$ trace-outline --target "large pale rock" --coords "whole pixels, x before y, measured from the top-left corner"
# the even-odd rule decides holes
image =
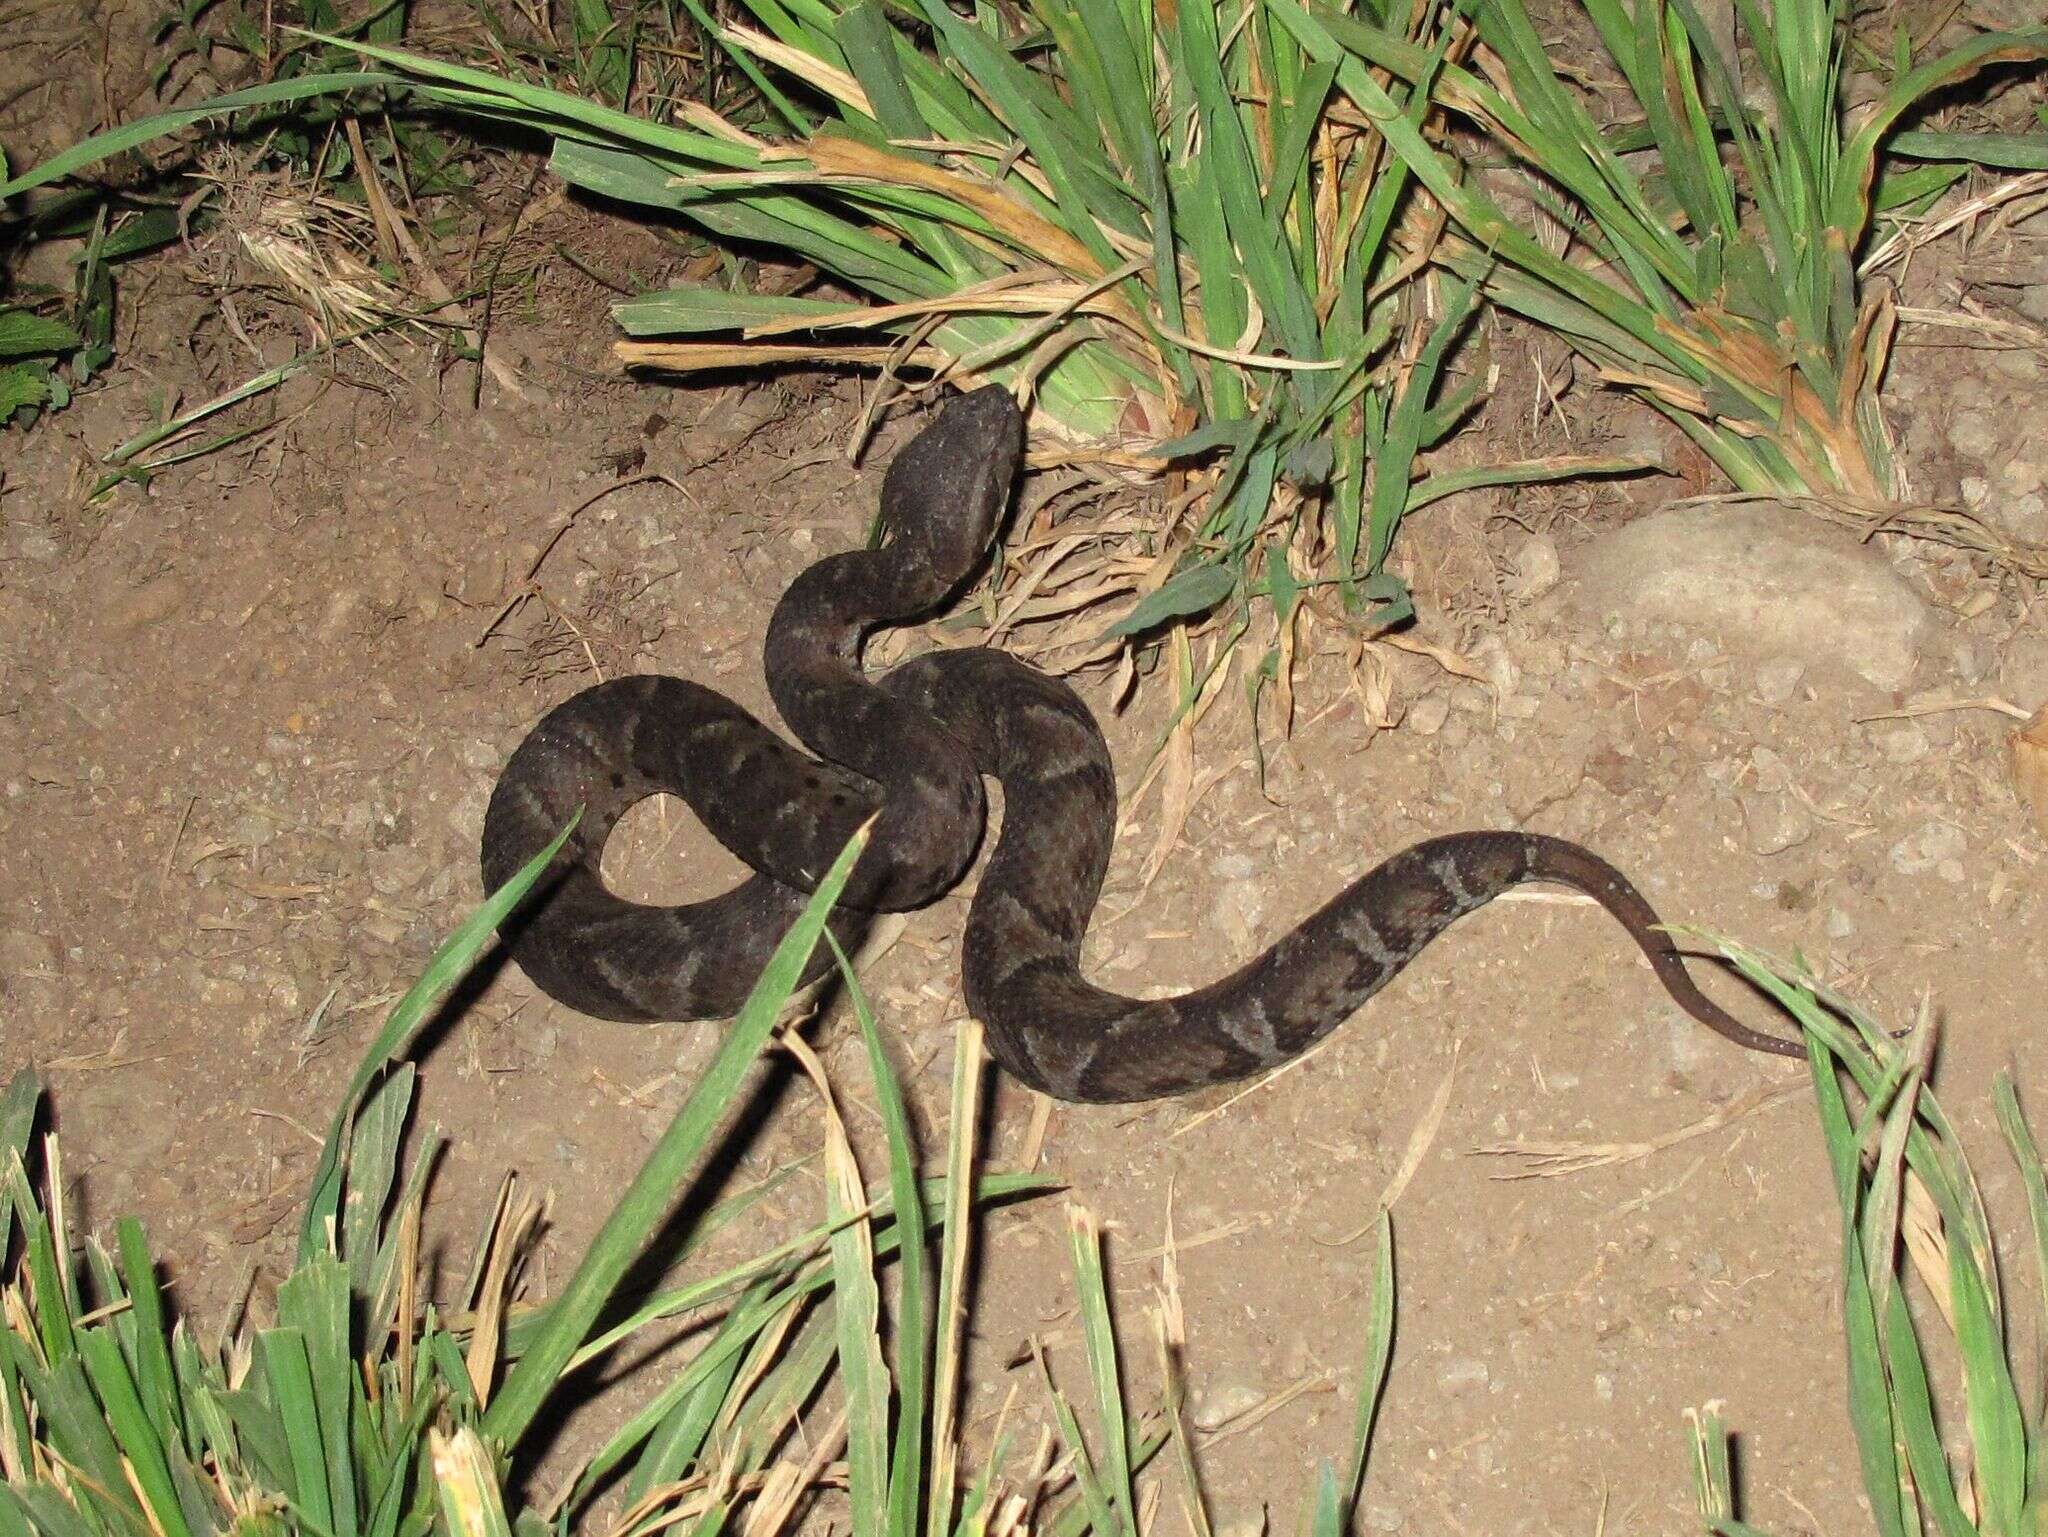
[[[1681,506],[1649,515],[1595,540],[1577,552],[1575,602],[1598,622],[1615,613],[1636,624],[1668,624],[1706,635],[1728,655],[1781,658],[1845,666],[1880,688],[1894,691],[1907,683],[1933,625],[1927,606],[1878,552],[1796,508],[1771,502]]]

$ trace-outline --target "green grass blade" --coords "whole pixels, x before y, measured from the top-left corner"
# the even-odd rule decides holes
[[[76,1357],[75,1320],[80,1310],[75,1292],[60,1265],[49,1218],[35,1199],[19,1154],[8,1154],[12,1166],[7,1171],[8,1191],[22,1228],[23,1262],[34,1290],[34,1316],[44,1360],[55,1367]]]
[[[1812,1033],[1808,1036],[1809,1057],[1820,1117],[1842,1211],[1843,1303],[1851,1419],[1857,1442],[1865,1490],[1880,1537],[1917,1537],[1918,1521],[1897,1456],[1899,1440],[1887,1387],[1871,1282],[1866,1265],[1859,1220],[1860,1151],[1855,1130],[1829,1055]]]
[[[1091,1213],[1076,1204],[1068,1207],[1071,1258],[1075,1273],[1082,1330],[1105,1448],[1102,1476],[1128,1530],[1136,1532],[1138,1523],[1132,1473],[1128,1417],[1123,1400],[1115,1338],[1101,1256],[1101,1234]]]
[[[1932,1514],[1942,1537],[1978,1537],[1977,1531],[1962,1510],[1935,1418],[1934,1395],[1906,1300],[1900,1288],[1892,1286],[1886,1308],[1884,1345],[1899,1436],[1920,1500]]]
[[[341,1214],[341,1253],[347,1265],[351,1288],[360,1300],[370,1299],[380,1230],[396,1173],[398,1151],[411,1110],[417,1073],[412,1063],[400,1063],[373,1091],[356,1117],[345,1178],[346,1192]]]
[[[148,1534],[148,1523],[135,1501],[123,1470],[121,1450],[79,1355],[75,1353],[45,1371],[29,1359],[25,1344],[10,1332],[0,1332],[0,1348],[10,1349],[26,1395],[41,1416],[44,1438],[74,1471],[73,1489],[81,1491],[94,1523],[121,1533]]]
[[[980,1025],[969,1020],[956,1033],[954,1070],[950,1106],[946,1190],[943,1203],[934,1342],[935,1364],[931,1426],[932,1466],[925,1537],[947,1537],[956,1495],[957,1422],[962,1341],[965,1325],[967,1272],[974,1234],[969,1193],[977,1154],[980,1087],[983,1070]]]
[[[321,1476],[325,1491],[326,1527],[337,1537],[356,1537],[358,1517],[355,1493],[351,1432],[358,1376],[350,1345],[352,1294],[347,1264],[331,1256],[319,1256],[297,1268],[278,1288],[277,1304],[280,1323],[294,1332],[306,1355],[313,1409],[321,1451]]]
[[[2048,170],[2048,133],[2010,134],[1973,133],[1906,130],[1889,137],[1883,146],[1887,155],[1923,160],[1964,162],[1996,169],[2020,171]]]
[[[190,1537],[183,1510],[165,1455],[165,1447],[139,1394],[112,1331],[95,1327],[80,1334],[81,1356],[111,1431],[140,1491],[151,1521],[166,1537]]]
[[[86,138],[0,186],[0,202],[95,165],[111,157],[191,125],[255,107],[287,105],[364,88],[403,87],[408,83],[401,77],[381,72],[354,71],[311,74],[272,82],[212,98],[198,104],[140,118]]]
[[[1396,1293],[1391,1215],[1382,1207],[1377,1220],[1375,1273],[1368,1317],[1365,1360],[1355,1408],[1351,1454],[1340,1493],[1343,1524],[1348,1525],[1362,1489],[1374,1426],[1383,1397],[1392,1352]]]
[[[888,1149],[890,1206],[903,1239],[898,1248],[895,1371],[897,1407],[889,1469],[886,1530],[898,1537],[917,1537],[923,1496],[926,1419],[929,1394],[929,1349],[935,1329],[927,1283],[926,1213],[919,1188],[907,1110],[901,1086],[889,1060],[872,1009],[847,957],[834,939],[832,944],[865,1046]]]
[[[828,1100],[826,1107],[826,1212],[835,1230],[829,1246],[834,1290],[832,1313],[847,1425],[847,1489],[854,1531],[881,1534],[889,1504],[889,1379],[883,1364],[880,1336],[880,1308],[870,1221],[863,1213],[865,1194],[844,1127]]]
[[[488,1451],[475,1431],[465,1427],[446,1437],[439,1430],[429,1433],[434,1476],[442,1513],[452,1537],[513,1537]]]
[[[258,1338],[257,1351],[289,1459],[290,1485],[285,1489],[303,1520],[327,1537],[337,1537],[330,1495],[326,1447],[323,1439],[313,1365],[303,1330],[282,1326],[264,1331]]]
[[[17,1161],[25,1165],[35,1124],[37,1108],[43,1091],[43,1082],[34,1067],[23,1067],[14,1074],[0,1100],[0,1174],[6,1174]],[[4,1258],[9,1248],[15,1211],[11,1200],[0,1199],[0,1258]]]
[[[134,1327],[132,1341],[138,1392],[152,1423],[163,1428],[167,1442],[183,1445],[185,1437],[184,1408],[168,1346],[169,1333],[162,1296],[143,1229],[134,1218],[123,1218],[116,1225],[116,1238]]]

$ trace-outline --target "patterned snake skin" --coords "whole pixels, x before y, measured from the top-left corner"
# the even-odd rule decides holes
[[[1145,1101],[1249,1076],[1296,1056],[1344,1021],[1454,921],[1522,882],[1557,882],[1591,895],[1624,925],[1673,999],[1694,1018],[1742,1047],[1790,1056],[1802,1047],[1741,1025],[1700,993],[1650,905],[1618,871],[1583,847],[1551,837],[1489,830],[1435,838],[1393,855],[1228,978],[1177,998],[1143,1002],[1104,991],[1083,979],[1079,956],[1110,856],[1118,794],[1108,747],[1085,703],[1066,685],[997,650],[933,652],[872,678],[859,665],[867,632],[935,609],[981,564],[1004,512],[1022,451],[1022,418],[1008,392],[993,386],[955,399],[891,464],[883,488],[884,545],[825,558],[799,575],[773,612],[764,652],[769,689],[785,722],[824,762],[791,747],[721,695],[676,678],[638,675],[593,686],[549,713],[513,753],[489,804],[482,841],[483,880],[497,888],[584,806],[576,833],[504,932],[512,954],[543,991],[585,1014],[632,1023],[732,1015],[816,881],[854,831],[875,812],[880,817],[830,927],[850,950],[874,912],[924,906],[963,877],[984,835],[984,774],[1003,786],[1005,822],[972,904],[963,944],[964,994],[999,1062],[1019,1080],[1064,1100]],[[606,889],[597,871],[606,840],[623,811],[657,791],[679,795],[756,875],[714,900],[668,908],[629,903]],[[833,964],[822,946],[808,976]]]

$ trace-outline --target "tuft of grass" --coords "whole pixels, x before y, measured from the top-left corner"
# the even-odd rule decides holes
[[[1583,8],[1638,119],[1603,127],[1561,72],[1521,0],[1475,0],[1465,9],[1478,55],[1464,66],[1315,0],[1267,0],[1266,9],[1376,127],[1465,237],[1439,243],[1433,255],[1502,305],[1561,335],[1613,385],[1637,395],[1671,419],[1744,491],[1889,500],[1898,488],[1876,402],[1895,318],[1887,289],[1862,283],[1857,267],[1877,211],[1932,196],[1960,174],[1953,164],[1894,170],[1882,158],[1891,130],[1927,97],[1995,64],[2048,58],[2048,26],[1979,35],[1936,59],[1912,60],[1902,33],[1882,90],[1870,107],[1852,112],[1845,90],[1851,59],[1850,0],[1780,0],[1767,17],[1759,0],[1738,0],[1768,104],[1757,110],[1746,101],[1735,61],[1721,53],[1692,0],[1584,0]],[[1477,127],[1522,175],[1512,205],[1499,187],[1474,179],[1420,131],[1387,81],[1434,81],[1438,102]],[[1919,136],[1918,155],[2010,165],[2020,145],[1958,134]]]
[[[959,9],[937,0],[681,0],[659,7],[574,0],[559,20],[539,12],[518,38],[490,21],[491,70],[398,48],[403,8],[377,8],[344,33],[323,3],[304,34],[268,27],[242,44],[275,65],[270,83],[109,131],[0,186],[4,199],[191,123],[232,114],[307,165],[335,145],[334,124],[375,107],[379,150],[349,120],[349,158],[373,213],[379,177],[450,157],[439,124],[540,137],[562,182],[658,221],[680,216],[729,249],[770,251],[854,290],[857,302],[687,283],[618,303],[622,363],[657,370],[842,364],[1014,385],[1037,406],[1042,461],[1081,464],[1101,477],[1169,477],[1169,515],[1143,558],[1057,547],[1027,574],[1007,623],[1046,619],[1084,660],[1225,609],[1234,643],[1255,600],[1272,608],[1279,639],[1256,671],[1273,676],[1306,586],[1335,583],[1354,623],[1399,624],[1413,604],[1386,561],[1403,518],[1456,490],[1642,467],[1622,460],[1564,457],[1421,476],[1420,463],[1472,410],[1487,368],[1471,322],[1482,297],[1557,331],[1603,375],[1671,417],[1744,491],[1884,502],[1899,489],[1876,402],[1895,317],[1887,289],[1858,273],[1875,215],[1932,198],[1970,161],[2024,167],[2048,154],[2038,135],[1899,134],[1909,169],[1886,159],[1894,128],[1927,97],[1989,66],[2048,53],[2048,27],[1979,36],[1943,57],[1917,62],[1902,38],[1871,106],[1848,108],[1851,0],[1783,0],[1766,26],[1759,0],[1740,0],[1767,100],[1753,108],[1691,0],[1585,0],[1585,12],[1639,118],[1604,127],[1554,66],[1522,0],[1436,5],[1263,0],[1241,7],[1132,0]],[[1444,113],[1475,125],[1522,175],[1512,194],[1445,149]],[[709,97],[721,73],[751,89],[743,107]],[[1463,384],[1451,380],[1458,349],[1472,350]]]
[[[595,55],[584,70],[477,69],[357,37],[312,39],[371,60],[382,70],[302,74],[105,133],[0,188],[5,197],[192,122],[233,110],[331,115],[348,92],[401,93],[426,110],[544,137],[551,170],[570,186],[659,218],[681,215],[718,240],[804,261],[865,296],[858,304],[686,284],[619,303],[623,363],[662,369],[849,362],[1013,384],[1037,405],[1036,422],[1068,445],[1048,452],[1111,475],[1184,475],[1197,516],[1147,562],[1107,562],[1084,605],[1108,616],[1113,639],[1265,598],[1285,623],[1307,579],[1339,583],[1352,606],[1394,624],[1412,609],[1384,562],[1406,514],[1455,490],[1636,467],[1575,456],[1418,479],[1418,457],[1444,440],[1476,402],[1482,369],[1452,388],[1447,361],[1471,329],[1476,288],[1466,280],[1411,294],[1420,258],[1395,243],[1412,182],[1375,127],[1342,107],[1335,73],[1256,6],[1236,18],[1207,3],[1157,11],[1144,0],[1077,9],[1047,5],[1015,21],[991,6],[970,21],[937,0],[892,10],[873,0],[746,0],[744,24],[684,6],[768,104],[763,133],[689,100],[660,117],[623,110]],[[1393,89],[1412,127],[1433,110],[1427,78]],[[1448,43],[1425,30],[1408,44],[1434,59]],[[588,48],[626,46],[600,27]]]
[[[1896,1040],[1850,1001],[1822,987],[1809,974],[1725,941],[1720,947],[1740,971],[1790,1013],[1805,1033],[1817,1106],[1841,1215],[1842,1309],[1847,1342],[1848,1408],[1859,1451],[1862,1483],[1879,1537],[2024,1537],[2039,1531],[2048,1508],[2048,1418],[2039,1387],[2022,1394],[2010,1323],[2001,1294],[1999,1248],[1960,1137],[1926,1085],[1935,1050],[1933,1012],[1925,1004],[1909,1036]],[[2048,1299],[2048,1179],[2010,1076],[2001,1072],[1994,1087],[1997,1117],[2027,1196],[2036,1298]],[[1762,1537],[1740,1518],[1719,1405],[1691,1415],[1696,1488],[1705,1527],[1722,1537]],[[1943,1385],[1936,1362],[1954,1362],[1954,1382]],[[2043,1310],[2031,1331],[2037,1339],[2048,1318]],[[1917,1279],[1919,1303],[1907,1296]]]

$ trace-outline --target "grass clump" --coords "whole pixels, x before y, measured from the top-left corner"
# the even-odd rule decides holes
[[[617,108],[619,85],[595,88],[571,71],[481,70],[355,37],[348,46],[381,70],[310,72],[103,134],[0,189],[7,196],[204,117],[379,92],[432,112],[544,137],[552,170],[569,185],[657,217],[680,214],[725,244],[801,260],[864,296],[858,304],[695,283],[641,295],[616,306],[627,365],[668,369],[846,362],[1016,384],[1067,448],[1052,453],[1111,475],[1177,475],[1177,511],[1150,556],[1098,573],[1085,608],[1125,601],[1112,634],[1134,633],[1263,593],[1286,618],[1303,577],[1334,581],[1386,623],[1408,615],[1407,593],[1383,566],[1402,517],[1454,489],[1624,467],[1573,457],[1416,480],[1416,456],[1443,440],[1472,406],[1477,386],[1448,387],[1445,362],[1473,317],[1473,284],[1450,284],[1420,305],[1406,283],[1417,263],[1394,239],[1411,184],[1374,127],[1340,105],[1334,73],[1255,6],[1238,19],[1211,4],[1156,11],[1141,2],[962,18],[949,5],[759,1],[742,24],[685,7],[759,90],[768,131],[752,131],[700,102],[676,103],[673,121]],[[1428,80],[1394,88],[1415,123],[1432,110]]]
[[[1878,1537],[2023,1537],[2041,1530],[2048,1503],[2048,1382],[2023,1394],[2001,1277],[1999,1247],[1960,1137],[1926,1084],[1936,1048],[1932,1010],[1923,1005],[1917,1027],[1903,1041],[1889,1035],[1850,1001],[1740,946],[1721,947],[1740,971],[1795,1018],[1807,1042],[1819,1117],[1841,1214],[1842,1312],[1846,1341],[1848,1408],[1860,1457],[1861,1483]],[[2037,1341],[2048,1328],[2048,1179],[2010,1077],[2002,1072],[1995,1081],[1995,1111],[2024,1190],[2031,1228]],[[1758,1529],[1741,1521],[1719,1405],[1692,1417],[1696,1484],[1708,1531],[1727,1537],[1758,1537]]]
[[[1613,385],[1630,391],[1673,420],[1743,491],[1891,499],[1899,486],[1875,403],[1895,320],[1889,291],[1858,273],[1876,213],[1931,196],[1961,174],[1953,162],[1902,172],[1884,160],[1886,141],[1902,118],[1937,92],[1996,64],[2048,58],[2048,27],[1979,35],[1935,59],[1912,60],[1902,32],[1874,101],[1852,110],[1846,91],[1855,52],[1849,0],[1783,0],[1767,15],[1757,0],[1738,3],[1766,99],[1752,107],[1734,60],[1716,44],[1693,0],[1584,0],[1583,11],[1638,116],[1609,126],[1596,122],[1519,0],[1474,0],[1467,10],[1475,61],[1455,65],[1312,0],[1268,0],[1267,9],[1337,81],[1464,234],[1435,248],[1438,260],[1482,285],[1490,299],[1561,335]],[[1435,80],[1438,102],[1475,126],[1521,173],[1518,221],[1498,186],[1474,180],[1412,123],[1385,80]],[[2004,165],[2020,147],[1998,136],[1918,134],[1915,154]]]
[[[1167,518],[1140,559],[1047,555],[1004,623],[1048,619],[1084,649],[1264,598],[1286,628],[1308,582],[1339,585],[1354,622],[1399,623],[1413,606],[1385,562],[1404,516],[1450,490],[1633,467],[1613,460],[1560,458],[1419,477],[1419,456],[1445,440],[1477,400],[1483,357],[1454,385],[1449,362],[1483,297],[1560,334],[1602,374],[1671,418],[1743,491],[1885,502],[1900,489],[1876,403],[1895,318],[1888,291],[1859,272],[1876,215],[1933,197],[1972,159],[2007,167],[2048,160],[2035,135],[1910,134],[1910,170],[1885,155],[1899,122],[1934,95],[1991,66],[2048,54],[2048,27],[1981,35],[1933,60],[1858,51],[1849,0],[1741,1],[1763,97],[1755,103],[1691,0],[1585,0],[1583,12],[1636,115],[1598,122],[1518,0],[1413,6],[1373,0],[1335,10],[1315,0],[1157,6],[1150,0],[957,8],[940,0],[742,0],[610,13],[599,0],[576,0],[537,40],[486,27],[491,70],[399,48],[391,7],[346,34],[290,34],[277,80],[111,131],[0,187],[4,198],[190,123],[237,112],[312,151],[316,127],[373,101],[395,175],[451,117],[474,131],[538,136],[562,182],[649,217],[686,219],[729,249],[770,253],[836,279],[857,301],[688,282],[618,303],[623,363],[662,370],[839,363],[1017,385],[1058,439],[1039,456],[1112,476],[1169,477]],[[1521,174],[1513,196],[1443,129],[1469,123]],[[750,85],[743,112],[681,94],[720,73]],[[1875,99],[1852,110],[1847,81],[1858,63],[1881,76]],[[242,42],[273,57],[275,31]]]

